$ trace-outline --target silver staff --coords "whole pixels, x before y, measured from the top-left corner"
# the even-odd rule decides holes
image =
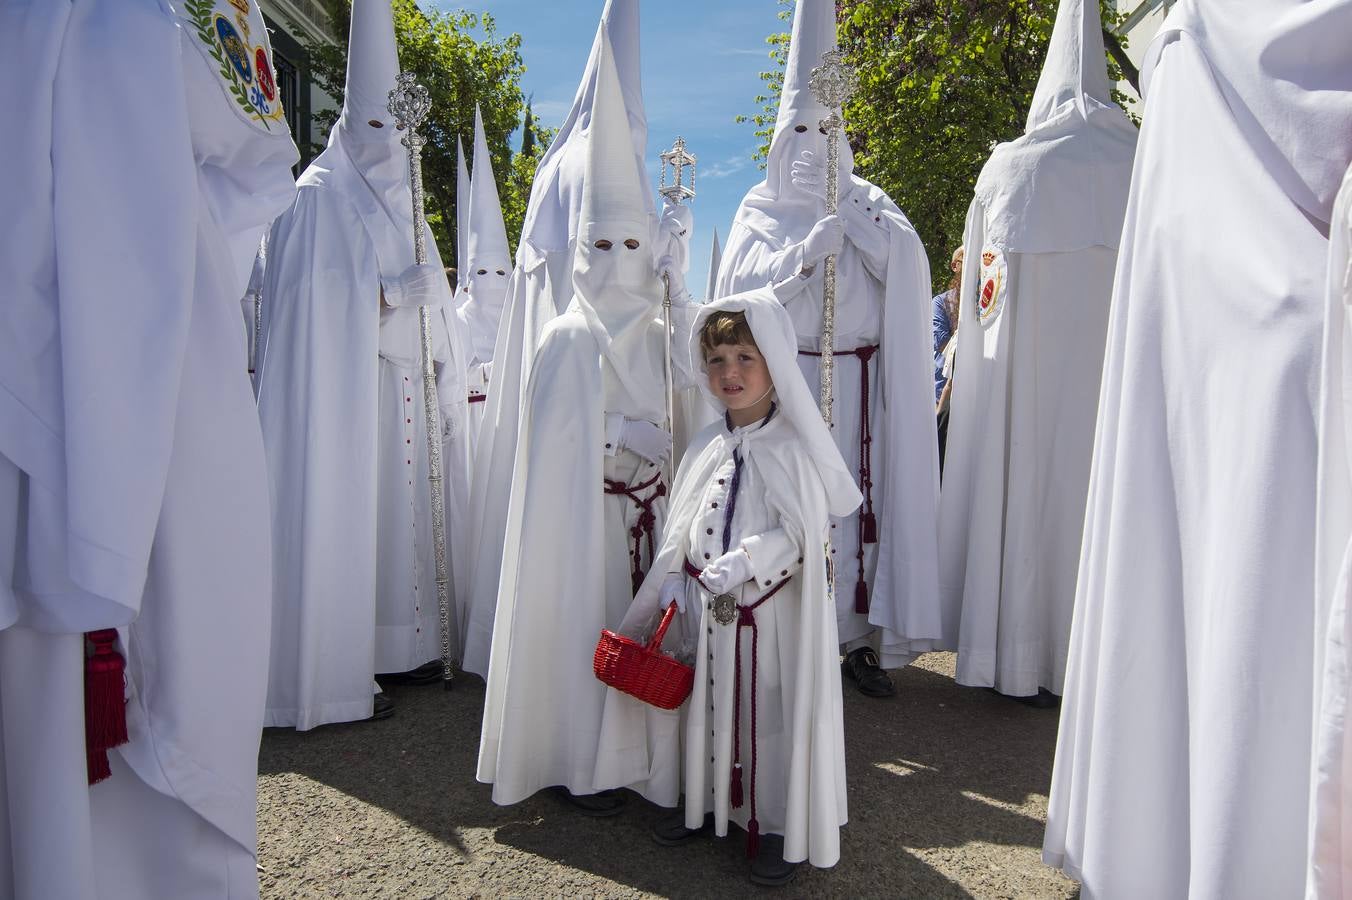
[[[439,408],[435,378],[432,331],[432,313],[429,307],[421,306],[419,316],[424,409],[427,435],[437,598],[440,621],[442,680],[447,691],[452,685],[450,634],[450,615],[444,497],[442,481],[441,432],[438,420]],[[424,213],[424,198],[420,152],[427,140],[416,131],[430,110],[431,102],[427,89],[416,82],[416,75],[405,71],[397,77],[396,88],[389,93],[389,110],[395,120],[397,129],[404,132],[401,142],[408,150],[412,201],[415,262],[420,265],[427,262]]]
[[[836,214],[838,207],[839,141],[845,122],[837,111],[853,93],[857,86],[857,76],[853,68],[844,62],[842,53],[838,50],[830,50],[822,54],[822,64],[811,70],[810,87],[817,101],[832,112],[820,123],[827,136],[826,208],[828,214]],[[833,393],[832,389],[836,287],[836,259],[834,253],[824,259],[820,378],[820,402],[823,418],[829,428],[832,424]]]
[[[255,285],[252,294],[253,305],[252,324],[252,331],[249,349],[248,370],[251,375],[256,373],[258,351],[261,346],[263,327],[262,304],[262,284]],[[266,263],[268,234],[264,232],[257,255]]]
[[[671,149],[660,154],[661,167],[660,172],[659,193],[672,204],[679,205],[685,200],[693,200],[694,194],[696,156],[688,153],[683,137],[678,136]],[[673,439],[673,449],[668,455],[666,470],[666,482],[669,488],[674,483],[675,451],[674,381],[672,357],[672,347],[674,332],[672,318],[672,306],[669,274],[664,272],[663,316],[665,337],[664,344],[664,357],[666,430]],[[690,173],[689,185],[684,184],[684,174],[687,167]],[[667,180],[669,169],[673,180],[668,185]]]

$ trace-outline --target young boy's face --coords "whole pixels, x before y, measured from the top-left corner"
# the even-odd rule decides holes
[[[768,413],[773,383],[763,356],[754,345],[740,344],[719,344],[706,353],[706,363],[708,384],[712,393],[732,412],[758,412],[763,408]]]

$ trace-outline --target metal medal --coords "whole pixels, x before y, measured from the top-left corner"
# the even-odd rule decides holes
[[[723,593],[716,596],[713,600],[712,609],[715,620],[721,625],[728,625],[733,623],[736,618],[736,599],[731,593]]]

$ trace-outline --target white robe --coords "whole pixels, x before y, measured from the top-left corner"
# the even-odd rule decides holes
[[[872,496],[879,542],[864,545],[864,575],[870,594],[868,615],[855,613],[861,510],[832,522],[831,535],[836,571],[837,626],[842,643],[850,643],[882,630],[874,639],[884,667],[904,665],[923,652],[955,645],[958,613],[941,605],[937,583],[938,453],[934,419],[928,309],[923,300],[929,293],[929,265],[918,237],[898,208],[877,188],[857,178],[840,212],[861,233],[877,232],[868,251],[860,248],[848,237],[837,262],[838,280],[835,334],[833,430],[840,451],[858,477],[861,454],[861,361],[838,352],[872,344],[881,347],[869,362]],[[787,253],[754,216],[735,221],[723,252],[718,291],[723,296],[783,281],[801,267],[801,254]],[[818,266],[797,296],[785,302],[798,332],[800,350],[819,350],[823,267]],[[799,363],[805,379],[815,393],[819,380],[819,359],[800,355]]]
[[[1348,616],[1352,592],[1352,394],[1352,356],[1349,309],[1352,296],[1352,176],[1345,179],[1335,207],[1331,230],[1322,360],[1321,399],[1319,410],[1318,517],[1315,544],[1314,762],[1311,789],[1310,832],[1310,865],[1306,893],[1309,898],[1340,898],[1352,891],[1352,758],[1352,747],[1347,728],[1347,709],[1352,668],[1352,616]]]
[[[580,310],[572,309],[546,326],[527,388],[516,453],[486,691],[477,778],[493,785],[493,801],[502,805],[520,802],[544,787],[562,785],[575,794],[592,794],[604,688],[591,671],[592,653],[601,629],[621,619],[633,595],[631,529],[641,512],[629,497],[604,494],[604,478],[639,486],[661,470],[627,450],[609,455],[605,444],[615,444],[616,435],[607,433],[607,411],[638,415],[639,409],[603,410],[605,387],[599,346]],[[667,503],[651,487],[640,494],[653,500],[656,534],[660,533]],[[660,358],[660,326],[652,325],[648,338],[653,358]],[[644,572],[651,556],[646,544],[640,548]]]
[[[375,622],[379,432],[379,322],[380,284],[375,253],[355,208],[312,167],[302,178],[295,203],[273,227],[265,285],[265,342],[259,378],[259,402],[273,503],[274,579],[273,637],[266,724],[307,730],[327,723],[360,720],[371,716],[375,665]]]
[[[380,313],[380,339],[377,486],[375,637],[375,673],[399,673],[441,658],[441,640],[428,469],[428,458],[418,309],[383,309]],[[459,443],[469,436],[455,434],[456,404],[466,404],[464,378],[456,369],[446,322],[453,318],[440,309],[433,312],[433,352],[439,406],[437,426],[442,430],[442,460],[447,539],[448,592],[451,605],[451,643],[453,659],[458,656],[462,618],[456,601],[464,594],[456,590],[455,567],[461,560],[459,537],[464,533],[463,499],[467,486],[468,468]]]
[[[1302,161],[1298,143],[1348,162],[1348,69],[1342,62],[1310,68],[1310,59],[1346,60],[1342,42],[1306,39],[1337,32],[1317,20],[1326,13],[1347,19],[1347,7],[1255,4],[1208,5],[1184,0],[1171,13],[1144,66],[1146,101],[1112,305],[1075,609],[1043,858],[1082,882],[1084,897],[1290,897],[1305,881],[1313,638],[1315,383],[1327,242],[1317,221],[1328,217],[1323,183]],[[1235,117],[1237,103],[1277,126],[1255,130],[1249,116]],[[1286,91],[1305,99],[1305,109],[1281,98]]]
[[[0,11],[0,44],[9,63],[30,76],[0,94],[7,117],[29,127],[0,151],[9,178],[0,189],[0,203],[22,225],[0,241],[0,271],[7,273],[6,325],[0,332],[0,812],[0,896],[26,899],[256,898],[256,765],[268,639],[269,559],[264,463],[237,309],[260,233],[289,200],[296,152],[282,121],[246,118],[194,24],[179,22],[157,2],[10,4]],[[127,744],[109,753],[112,778],[89,787],[84,762],[83,631],[115,626],[127,659]],[[268,59],[262,15],[253,15],[250,42]],[[100,134],[96,144],[69,137],[92,128]]]

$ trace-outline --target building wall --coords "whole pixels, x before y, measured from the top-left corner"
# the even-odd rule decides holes
[[[315,155],[312,151],[314,144],[322,144],[324,136],[314,119],[317,113],[339,107],[337,101],[317,86],[312,79],[306,45],[320,42],[334,44],[339,40],[322,9],[312,0],[257,0],[269,29],[279,84],[283,91],[283,104],[297,144],[301,150],[301,159],[296,168],[297,174],[303,170]]]

